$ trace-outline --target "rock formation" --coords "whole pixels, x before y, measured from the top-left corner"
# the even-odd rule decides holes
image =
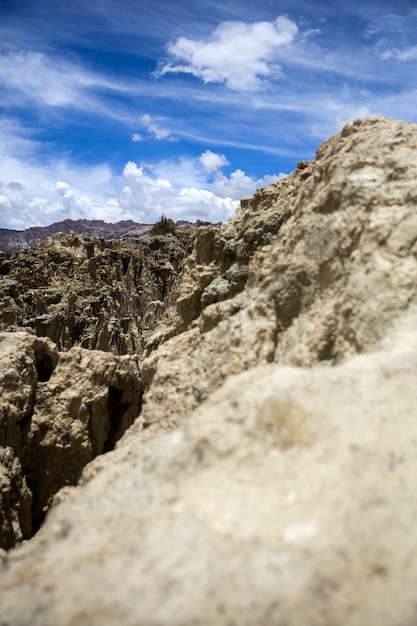
[[[36,531],[43,520],[44,513],[55,493],[62,487],[76,484],[85,465],[98,455],[113,449],[116,442],[137,417],[141,408],[142,387],[136,356],[116,357],[109,353],[73,348],[69,352],[59,353],[51,341],[24,333],[12,333],[0,333],[0,356],[1,362],[0,385],[0,548],[9,548]]]
[[[341,133],[319,147],[315,161],[300,163],[293,174],[242,202],[241,210],[221,229],[199,229],[192,255],[187,259],[175,309],[157,328],[146,344],[147,358],[141,366],[149,386],[142,416],[145,421],[165,420],[170,415],[176,420],[191,411],[229,376],[259,364],[272,362],[308,367],[318,362],[337,363],[351,355],[369,350],[383,337],[391,323],[413,300],[417,278],[417,220],[415,209],[417,199],[415,125],[370,118],[346,125]]]
[[[77,220],[68,219],[54,223],[49,226],[40,226],[30,227],[22,231],[0,228],[0,255],[11,256],[14,252],[29,248],[35,244],[44,240],[48,237],[57,234],[76,234],[97,237],[107,240],[136,238],[151,233],[153,229],[154,224],[143,224],[135,222],[131,220],[126,220],[115,223],[108,223],[101,220],[93,220],[79,219]],[[185,226],[191,227],[196,225],[183,220],[175,222],[172,220],[167,220],[175,227],[181,229]]]
[[[113,372],[124,366],[122,395],[134,386],[138,417],[113,448],[116,437],[102,436],[93,461],[84,466],[78,486],[66,486],[57,493],[44,523],[35,537],[5,554],[0,576],[1,620],[9,626],[43,625],[213,625],[410,626],[417,622],[416,503],[417,435],[415,388],[417,371],[417,125],[372,117],[350,123],[340,133],[320,146],[314,161],[300,163],[293,174],[243,202],[235,217],[220,228],[200,227],[174,299],[144,344],[139,362],[141,379],[133,372],[131,358],[74,348],[60,355],[49,341],[25,335],[5,333],[0,358],[10,360],[0,371],[13,373],[13,361],[30,352],[32,373],[24,385],[18,385],[16,375],[3,380],[10,397],[2,415],[13,441],[6,443],[2,476],[4,524],[16,528],[16,518],[7,522],[9,510],[26,511],[30,497],[30,476],[41,473],[43,436],[53,456],[54,442],[67,435],[68,454],[79,458],[74,433],[92,421],[83,410],[71,414],[71,401],[59,401],[59,425],[54,425],[55,397],[98,398],[98,406],[112,406],[109,377],[102,392],[84,391],[78,386],[97,384],[95,373],[110,358]],[[61,384],[74,353],[91,362],[89,378]],[[20,424],[34,399],[32,440]],[[32,466],[19,444],[34,441]],[[64,477],[38,504],[44,508]],[[79,438],[93,449],[92,439],[83,434]],[[38,383],[33,392],[30,381],[36,370]],[[10,341],[26,345],[6,351]],[[12,500],[21,493],[21,505]],[[93,422],[101,428],[102,416]]]
[[[176,235],[164,235],[108,241],[100,238],[73,234],[52,236],[30,248],[14,254],[11,259],[0,259],[0,330],[29,330],[40,336],[48,337],[55,342],[59,350],[68,349],[75,345],[91,349],[98,349],[119,354],[138,353],[142,351],[144,338],[153,328],[166,306],[175,301],[183,260],[191,249],[194,229],[183,227],[177,229]]]

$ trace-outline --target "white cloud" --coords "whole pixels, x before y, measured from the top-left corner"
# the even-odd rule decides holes
[[[116,222],[124,218],[123,212],[116,199],[95,202],[86,196],[78,196],[67,183],[61,181],[56,184],[56,192],[46,196],[32,196],[24,186],[18,183],[13,183],[6,185],[0,183],[0,201],[1,227],[11,229],[22,230],[30,226],[48,225],[67,219],[102,219],[106,221]]]
[[[403,49],[402,50],[398,49],[385,50],[381,55],[382,59],[387,60],[393,59],[397,59],[401,61],[406,61],[417,60],[417,45],[415,46]]]
[[[201,188],[207,188],[208,180],[207,175],[197,158],[182,156],[177,159],[165,159],[152,163],[147,163],[146,168],[152,175],[172,181],[175,181],[175,187],[180,188],[192,187]]]
[[[125,167],[121,179],[122,188],[115,197],[103,198],[92,188],[87,195],[83,195],[63,180],[56,182],[54,192],[41,196],[33,195],[19,183],[0,184],[0,211],[1,219],[0,228],[22,229],[35,225],[46,225],[66,219],[101,219],[108,222],[115,222],[126,219],[131,219],[144,223],[152,223],[158,220],[162,213],[175,220],[185,220],[194,221],[201,219],[213,222],[225,221],[233,215],[241,198],[252,194],[258,186],[266,186],[282,176],[272,176],[257,180],[247,176],[242,170],[235,170],[228,179],[221,171],[216,173],[213,183],[207,182],[205,188],[198,186],[176,186],[167,178],[155,175],[144,167],[130,161]]]
[[[10,105],[17,104],[22,105],[22,99],[33,102],[39,106],[60,107],[66,107],[70,106],[78,109],[99,111],[102,107],[99,99],[94,96],[94,91],[111,91],[121,93],[127,92],[128,88],[119,83],[94,73],[71,61],[50,57],[40,52],[26,51],[25,52],[13,53],[0,57],[0,81],[2,85],[2,99]]]
[[[227,220],[233,214],[236,207],[236,202],[229,198],[219,198],[211,191],[191,186],[185,187],[176,187],[166,178],[153,176],[145,171],[144,167],[130,161],[125,167],[123,173],[124,188],[119,202],[125,212],[134,213],[138,221],[151,223],[159,219],[162,213],[175,220],[184,219],[192,221],[203,219],[215,222]]]
[[[228,163],[226,156],[206,150],[198,157],[183,157],[177,160],[164,160],[145,166],[128,161],[120,177],[106,164],[88,167],[75,165],[64,160],[43,162],[36,156],[38,144],[31,140],[27,130],[10,121],[3,121],[0,125],[3,140],[0,144],[0,228],[22,229],[37,225],[47,225],[65,219],[101,219],[108,222],[115,222],[126,219],[147,223],[156,222],[162,213],[173,219],[194,221],[200,219],[216,222],[225,221],[233,214],[241,198],[252,194],[257,187],[268,185],[281,176],[264,177],[258,180],[250,177],[241,170],[236,170],[228,177],[218,169]]]
[[[281,67],[274,63],[274,55],[277,49],[287,46],[293,41],[298,31],[296,24],[285,16],[281,16],[272,22],[258,22],[249,24],[244,22],[223,22],[217,27],[208,40],[192,40],[181,36],[167,48],[174,61],[163,66],[158,75],[182,72],[191,74],[201,79],[206,83],[224,82],[230,88],[236,90],[253,91],[259,88],[265,79],[272,79],[281,76]]]
[[[302,33],[302,40],[304,41],[311,37],[317,36],[322,34],[322,30],[318,28],[312,28],[308,29]]]
[[[135,142],[139,142],[143,141],[143,136],[139,134],[135,133],[134,133],[131,138],[132,141]]]
[[[46,161],[37,155],[38,143],[32,140],[30,130],[22,127],[12,120],[3,119],[0,125],[0,196],[0,227],[15,229],[23,229],[29,226],[44,225],[67,218],[94,217],[94,214],[87,211],[84,199],[88,196],[98,198],[97,206],[105,205],[115,186],[114,175],[106,164],[94,166],[78,166],[68,162],[64,159]]]
[[[192,221],[203,219],[213,222],[225,221],[233,214],[241,198],[252,195],[257,188],[268,186],[285,175],[266,176],[261,179],[254,179],[238,169],[228,177],[218,170],[212,182],[207,179],[201,180],[201,156],[199,160],[188,159],[178,164],[163,161],[153,167],[153,173],[131,161],[125,166],[123,174],[124,189],[119,201],[124,210],[134,212],[140,221],[156,221],[162,213],[175,220],[184,219]],[[181,170],[186,166],[187,176],[182,179],[184,186],[180,186]],[[153,175],[156,170],[161,176]],[[175,180],[176,186],[171,182]]]
[[[284,174],[265,176],[261,179],[254,179],[246,175],[244,171],[237,169],[228,178],[221,172],[216,173],[213,181],[212,190],[215,195],[221,198],[231,198],[236,200],[253,195],[257,188],[267,187],[285,176]]]
[[[58,196],[63,197],[64,197],[70,193],[70,187],[67,183],[62,181],[58,181],[55,186],[55,190]]]
[[[176,139],[171,135],[171,131],[167,129],[163,128],[155,122],[154,118],[150,114],[145,114],[141,117],[141,121],[146,128],[148,133],[152,135],[158,140],[169,139],[169,141],[176,141]]]
[[[214,153],[210,150],[206,150],[205,152],[200,155],[199,160],[202,165],[207,173],[211,173],[216,171],[222,167],[230,164],[229,162],[223,154]]]

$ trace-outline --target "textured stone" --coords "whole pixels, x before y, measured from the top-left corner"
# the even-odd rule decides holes
[[[295,173],[244,201],[233,220],[217,229],[206,225],[197,231],[193,252],[185,262],[176,302],[168,307],[149,338],[140,364],[144,390],[142,412],[113,449],[85,466],[78,486],[60,489],[37,536],[0,557],[0,601],[2,622],[11,626],[93,625],[192,626],[278,626],[411,626],[417,622],[416,516],[417,432],[415,389],[417,382],[417,191],[417,125],[373,117],[353,122],[318,148],[316,160],[299,164]],[[18,408],[12,415],[25,414],[34,401],[30,375]],[[54,382],[61,355],[39,401],[54,402]],[[71,427],[69,403],[60,414],[65,433]],[[14,459],[4,459],[5,467],[10,468]],[[67,393],[71,395],[69,370]]]
[[[374,352],[353,358],[341,366],[304,369],[269,364],[233,377],[180,428],[140,446],[122,447],[86,467],[83,484],[68,493],[52,512],[36,538],[7,557],[0,585],[2,619],[10,625],[87,624],[199,625],[308,624],[320,626],[377,624],[381,626],[412,625],[417,617],[415,594],[417,579],[415,520],[416,516],[417,432],[414,389],[417,382],[417,329],[414,316],[408,323],[413,327]]]
[[[37,335],[50,338],[60,350],[69,349],[73,346],[110,351],[116,354],[129,354],[141,352],[144,341],[168,305],[175,301],[183,260],[190,251],[195,228],[179,227],[174,235],[147,236],[113,241],[73,234],[52,236],[30,248],[17,253],[10,259],[0,259],[0,330],[27,330]]]
[[[308,367],[319,361],[338,363],[348,356],[368,350],[384,336],[393,319],[416,300],[417,268],[416,193],[417,151],[409,147],[417,141],[417,125],[371,117],[350,123],[337,135],[320,146],[316,160],[302,163],[291,175],[243,201],[235,217],[218,229],[201,229],[196,237],[192,256],[186,261],[175,314],[170,309],[144,347],[148,357],[143,366],[153,380],[146,395],[142,418],[146,423],[170,419],[175,424],[192,410],[230,375],[267,361]]]
[[[136,356],[116,357],[109,353],[74,348],[66,353],[59,353],[51,341],[22,333],[0,333],[0,548],[9,548],[24,538],[28,538],[41,523],[52,497],[62,486],[76,484],[84,466],[97,455],[113,449],[116,442],[140,413],[142,386]]]

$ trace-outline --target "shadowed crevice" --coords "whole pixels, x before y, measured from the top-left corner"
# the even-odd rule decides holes
[[[36,362],[36,368],[38,376],[38,382],[48,382],[55,368],[51,356],[48,354],[43,354]]]

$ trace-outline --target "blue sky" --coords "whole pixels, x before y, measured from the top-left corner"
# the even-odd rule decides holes
[[[239,199],[293,171],[298,161],[314,157],[317,146],[352,119],[373,113],[417,122],[417,0],[351,0],[347,2],[259,0],[122,0],[0,0],[0,227],[20,229],[70,218],[101,219],[114,222],[125,219],[153,223],[162,213],[174,219],[222,221],[233,215]]]

